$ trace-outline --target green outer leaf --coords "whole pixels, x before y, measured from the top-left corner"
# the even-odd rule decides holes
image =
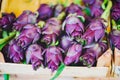
[[[8,74],[4,74],[4,80],[9,80],[10,75]]]
[[[84,10],[83,8],[83,12],[84,12],[89,16],[91,16],[91,12],[89,8],[87,6]]]
[[[50,80],[54,80],[61,74],[65,67],[64,63],[61,63],[61,64],[58,69],[56,73]]]
[[[81,20],[79,21],[85,22],[85,18],[82,16],[76,16]]]

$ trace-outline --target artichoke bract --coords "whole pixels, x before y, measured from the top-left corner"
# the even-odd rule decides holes
[[[68,15],[68,16],[65,20],[63,24],[65,25],[62,26],[62,30],[66,30],[65,31],[67,34],[68,35],[75,38],[76,37],[81,37],[82,33],[83,35],[84,29],[84,25],[83,24],[77,16],[73,15]]]
[[[110,39],[112,43],[116,48],[120,49],[120,31],[118,30],[112,30],[112,32],[110,34]]]
[[[39,14],[38,19],[39,20],[46,20],[50,18],[51,16],[52,18],[53,10],[48,4],[41,4],[38,10],[37,10]]]
[[[81,0],[85,3],[83,4],[89,4],[89,5],[93,4],[96,0]]]
[[[116,21],[120,20],[120,2],[115,2],[112,8],[111,13],[112,18]]]
[[[64,64],[67,65],[68,65],[74,62],[75,63],[77,63],[79,60],[80,56],[82,53],[82,45],[80,44],[74,43],[76,44],[74,44],[71,46],[69,48],[67,52],[67,54],[64,60]]]
[[[27,48],[26,53],[26,59],[27,63],[32,63],[33,69],[35,70],[39,68],[39,66],[41,66],[43,60],[42,51],[43,50],[41,46],[37,44],[32,44]]]
[[[103,22],[105,20],[100,19],[96,19],[92,21],[87,27],[88,27],[84,34],[82,35],[82,39],[86,41],[87,44],[90,44],[94,42],[98,42],[102,40],[105,35],[105,31],[106,27]]]
[[[58,17],[59,14],[64,11],[64,6],[60,4],[57,4],[54,9],[54,16],[57,17]]]
[[[82,10],[82,9],[79,5],[72,3],[66,8],[66,12],[69,16],[69,14],[73,14],[76,13],[78,15],[83,15]]]
[[[84,53],[83,54],[80,58],[80,60],[83,64],[84,65],[89,67],[94,65],[94,64],[97,60],[108,48],[107,44],[104,42],[98,42],[100,43],[91,44],[84,47],[85,49]]]
[[[55,18],[51,18],[48,20],[47,21],[45,25],[42,30],[42,34],[44,35],[42,39],[42,41],[43,41],[47,44],[55,43],[56,41],[56,37],[60,35],[61,27],[61,21],[59,19]]]
[[[72,38],[68,36],[63,36],[61,39],[60,44],[61,48],[65,51],[67,51],[70,46],[74,43],[73,38]]]
[[[29,24],[25,25],[22,31],[19,36],[18,36],[16,40],[17,40],[17,44],[21,46],[22,48],[26,48],[28,46],[32,43],[34,43],[39,40],[41,32],[40,28],[39,28],[36,26],[32,24]]]
[[[22,11],[24,12],[19,16],[14,24],[14,27],[13,28],[19,31],[21,31],[26,24],[35,24],[37,21],[37,14],[32,12],[28,10],[24,10],[26,11]]]
[[[16,40],[12,40],[9,44],[8,51],[8,55],[11,60],[15,63],[17,63],[21,62],[24,58],[24,51],[21,46],[17,45]]]
[[[63,50],[59,47],[54,46],[50,46],[50,47],[44,50],[43,54],[45,54],[45,56],[46,64],[49,66],[47,67],[53,71],[57,70],[61,62],[63,61],[62,56]]]
[[[14,14],[12,13],[7,14],[9,13],[3,13],[2,18],[0,18],[0,27],[6,30],[12,30],[13,24],[14,23],[16,18]]]

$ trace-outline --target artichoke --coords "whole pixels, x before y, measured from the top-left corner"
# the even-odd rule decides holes
[[[62,30],[66,30],[65,31],[67,34],[68,35],[75,38],[77,37],[81,37],[84,31],[84,26],[82,22],[81,22],[77,16],[73,15],[70,15],[65,19],[64,24],[62,27]]]
[[[103,10],[101,6],[102,4],[102,0],[97,0],[94,2],[95,3],[89,6],[90,8],[92,18],[93,17],[100,17],[103,12]]]
[[[74,43],[73,38],[72,38],[68,36],[63,36],[60,41],[60,44],[61,48],[65,51],[67,51],[70,46]]]
[[[53,71],[57,70],[61,62],[63,61],[62,56],[63,50],[59,47],[54,46],[50,46],[50,47],[44,50],[43,54],[45,54],[45,59],[49,69],[51,69]]]
[[[80,60],[83,64],[84,65],[89,67],[94,65],[94,64],[97,60],[108,48],[107,44],[103,42],[98,42],[100,43],[91,44],[84,47],[85,50],[83,54],[80,58]]]
[[[120,31],[118,30],[114,30],[116,29],[112,30],[112,32],[110,34],[110,39],[112,43],[116,48],[120,49]]]
[[[52,18],[53,13],[53,9],[47,4],[41,4],[38,10],[37,10],[39,14],[38,19],[39,20],[46,20],[50,18],[51,16]]]
[[[64,9],[63,5],[59,4],[57,4],[54,8],[54,16],[57,17],[58,17],[59,14],[64,11]]]
[[[87,4],[91,5],[97,0],[81,0],[85,3],[83,4]]]
[[[0,27],[6,30],[12,30],[13,23],[14,23],[16,18],[14,14],[12,13],[7,14],[9,13],[3,13],[2,18],[0,18]]]
[[[70,46],[67,52],[67,54],[64,60],[65,65],[68,65],[74,62],[77,63],[79,60],[80,56],[82,53],[82,45],[80,44],[75,43],[71,46]]]
[[[26,48],[28,46],[32,43],[34,43],[39,40],[41,32],[41,30],[39,28],[32,24],[28,24],[26,25],[25,25],[22,31],[19,36],[18,36],[16,40],[17,40],[17,44],[21,46],[22,48]]]
[[[26,24],[35,24],[37,21],[37,14],[32,12],[28,10],[24,10],[26,11],[22,11],[24,12],[19,16],[17,20],[14,24],[14,27],[13,28],[19,31],[21,31]]]
[[[21,62],[24,58],[24,51],[21,46],[17,45],[16,40],[12,40],[9,44],[8,51],[8,55],[11,60],[15,63],[17,63]]]
[[[27,63],[32,63],[33,69],[35,70],[40,66],[41,66],[43,60],[42,51],[43,50],[42,47],[37,44],[32,44],[27,48],[26,53],[26,59]]]
[[[42,41],[43,41],[47,44],[55,43],[56,41],[56,37],[60,35],[61,27],[61,21],[59,19],[55,18],[50,18],[49,21],[48,19],[46,23],[44,28],[43,26],[42,32],[43,36]]]
[[[91,44],[93,42],[98,42],[102,40],[105,35],[105,31],[106,27],[103,22],[105,20],[100,19],[96,19],[94,20],[89,24],[87,29],[83,35],[82,34],[82,39],[86,41],[87,44]]]
[[[115,2],[112,8],[111,13],[112,18],[116,21],[120,20],[120,12],[119,14],[120,10],[120,3],[119,2]]]
[[[72,14],[76,13],[77,15],[81,15],[82,17],[83,14],[82,9],[79,5],[72,3],[66,8],[66,13],[68,14]]]

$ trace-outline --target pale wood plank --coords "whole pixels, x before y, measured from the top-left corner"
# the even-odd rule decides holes
[[[4,58],[2,53],[0,51],[0,62],[5,62]]]
[[[115,66],[120,66],[120,50],[116,48],[115,49]]]
[[[47,77],[43,77],[36,75],[38,76],[34,75],[10,75],[10,80],[50,80],[50,78],[46,76]],[[120,78],[108,77],[107,78],[105,77],[95,78],[91,77],[87,78],[75,77],[77,78],[73,77],[60,77],[55,80],[120,80]],[[0,76],[0,80],[4,80],[3,76]]]
[[[47,69],[43,69],[42,67],[40,68],[36,71],[33,70],[31,65],[20,64],[6,63],[0,63],[0,74],[5,74],[3,73],[12,74],[26,74],[39,75],[46,76],[46,75],[50,77],[52,77],[55,73],[56,72],[52,73],[51,74],[51,70],[46,68]],[[64,70],[60,76],[64,76],[68,77],[72,76],[70,77],[106,77],[107,71],[108,73],[108,68],[106,67],[93,67],[89,68],[85,67],[71,67],[67,66]]]
[[[101,55],[97,61],[97,67],[110,67],[111,66],[112,54],[112,50],[109,48],[102,56]]]

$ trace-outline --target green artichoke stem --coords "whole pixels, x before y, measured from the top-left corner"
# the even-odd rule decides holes
[[[106,8],[105,5],[107,4],[108,0],[104,0],[102,4],[102,8],[105,9]]]
[[[61,12],[58,16],[57,19],[62,20],[65,16],[66,15],[65,12]]]
[[[10,75],[8,74],[4,74],[4,80],[9,80]]]
[[[56,73],[50,80],[56,80],[57,77],[61,74],[65,67],[64,63],[61,63],[61,64],[58,69]]]
[[[2,39],[0,39],[0,44],[2,44],[8,41],[16,35],[16,32],[12,32],[9,36]]]
[[[104,20],[108,21],[108,16],[109,18],[111,7],[112,9],[112,4],[111,0],[109,0],[107,6],[105,10],[101,16],[101,18],[106,19]]]

